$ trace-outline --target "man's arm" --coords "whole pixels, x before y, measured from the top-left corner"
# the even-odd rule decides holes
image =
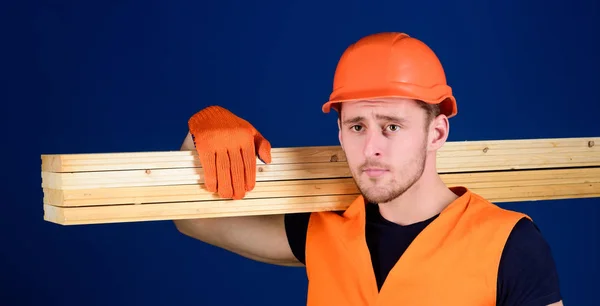
[[[522,305],[533,306],[563,306],[557,270],[551,249],[536,225],[529,219],[523,218],[516,224],[507,241],[501,258],[498,276],[497,305],[502,306]]]
[[[265,263],[288,266],[302,266],[292,252],[286,234],[284,220],[284,215],[266,215],[264,216],[253,216],[180,220],[174,220],[175,225],[181,233],[204,242],[227,250],[250,259]],[[195,150],[194,143],[189,132],[182,145],[180,150]]]

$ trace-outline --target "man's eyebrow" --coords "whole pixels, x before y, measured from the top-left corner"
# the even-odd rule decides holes
[[[349,118],[344,120],[343,123],[344,124],[354,124],[364,120],[365,118],[362,116],[357,116],[355,117]]]
[[[379,120],[388,121],[398,122],[399,123],[403,123],[408,122],[406,118],[399,117],[391,115],[376,114],[376,118]],[[357,116],[343,120],[343,124],[354,124],[359,122],[365,120],[365,116]]]

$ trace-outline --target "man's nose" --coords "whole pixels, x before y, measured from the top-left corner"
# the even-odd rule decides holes
[[[378,131],[369,131],[366,136],[364,147],[364,153],[365,157],[369,158],[374,157],[380,157],[382,154],[382,150],[384,139],[385,137]]]

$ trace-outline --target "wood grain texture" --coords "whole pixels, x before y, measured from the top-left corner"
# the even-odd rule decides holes
[[[344,153],[339,146],[320,147],[272,148],[272,163],[266,165],[257,158],[257,186],[241,200],[222,199],[204,188],[203,171],[195,151],[137,152],[74,154],[47,154],[41,156],[44,220],[64,225],[146,221],[270,214],[335,210],[344,210],[359,193],[347,165]],[[449,142],[437,153],[438,171],[448,186],[464,186],[494,202],[506,202],[595,197],[600,196],[600,152],[597,145],[600,138],[584,138],[531,139]]]

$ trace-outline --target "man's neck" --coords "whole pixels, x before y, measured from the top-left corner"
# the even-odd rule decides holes
[[[407,225],[426,220],[438,214],[453,201],[458,197],[450,190],[441,179],[437,173],[429,172],[433,174],[427,176],[423,175],[418,181],[401,196],[388,203],[380,203],[379,207],[380,213],[386,220],[402,225]]]

